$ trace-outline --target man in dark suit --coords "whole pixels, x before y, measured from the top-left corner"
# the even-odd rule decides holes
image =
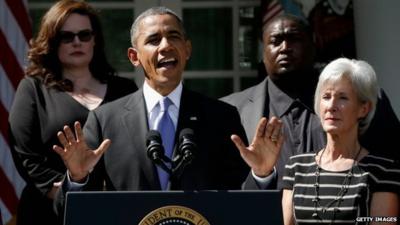
[[[144,12],[137,18],[132,26],[131,33],[132,47],[128,49],[128,57],[134,66],[143,68],[145,77],[144,85],[136,92],[91,112],[82,132],[79,122],[75,124],[75,134],[67,127],[57,135],[63,147],[55,146],[54,150],[62,157],[68,169],[68,175],[63,184],[61,193],[58,200],[62,202],[65,192],[72,189],[97,190],[185,190],[240,189],[242,184],[249,172],[249,168],[241,158],[230,137],[234,133],[245,139],[245,133],[240,121],[240,117],[235,107],[220,101],[212,99],[186,89],[182,84],[182,74],[191,53],[191,43],[187,38],[180,18],[172,11],[163,7],[155,7]],[[177,155],[179,132],[185,128],[190,128],[194,131],[197,147],[193,161],[187,166],[179,176],[173,177],[165,186],[161,178],[163,171],[154,164],[147,156],[146,143],[146,136],[150,129],[158,130],[161,112],[172,127],[170,133],[175,132],[173,143],[175,151],[171,154]],[[167,145],[160,129],[164,146],[167,150]],[[164,100],[171,104],[163,109]]]
[[[257,124],[261,117],[268,117],[277,116],[283,123],[283,134],[285,138],[275,169],[278,180],[279,189],[285,165],[290,156],[297,154],[321,150],[326,144],[325,135],[320,124],[319,119],[314,112],[313,107],[314,92],[318,81],[319,71],[314,68],[315,50],[312,31],[307,22],[300,18],[290,15],[283,15],[275,18],[269,23],[263,25],[263,60],[268,76],[259,84],[243,91],[227,96],[221,99],[237,107],[241,116],[242,122],[249,140],[253,139]],[[390,103],[385,94],[381,91],[381,96],[378,102],[375,116],[368,130],[361,138],[362,145],[373,153],[399,158],[399,151],[395,151],[396,137],[400,132],[400,123],[392,109]]]

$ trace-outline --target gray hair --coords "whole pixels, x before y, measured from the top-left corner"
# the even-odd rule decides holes
[[[360,102],[364,103],[371,102],[371,109],[365,118],[362,118],[359,122],[359,134],[363,134],[367,130],[374,115],[375,114],[376,106],[379,90],[376,74],[374,70],[371,65],[364,61],[345,58],[339,58],[329,63],[323,70],[320,75],[317,87],[315,94],[314,103],[314,110],[320,118],[319,106],[321,99],[321,90],[324,85],[330,82],[335,82],[345,77],[349,79],[355,91]]]
[[[175,12],[168,8],[161,6],[157,7],[154,7],[150,8],[143,12],[136,18],[131,27],[130,34],[131,40],[131,44],[134,48],[136,46],[136,42],[138,37],[138,32],[139,26],[142,20],[147,17],[149,16],[160,15],[167,15],[165,14],[171,15],[176,18],[177,21],[180,29],[181,29],[185,38],[186,38],[186,33],[183,24],[182,20]]]

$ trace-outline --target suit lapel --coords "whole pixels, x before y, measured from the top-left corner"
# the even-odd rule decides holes
[[[142,88],[139,91],[135,92],[125,106],[125,110],[122,119],[128,133],[130,133],[131,138],[131,142],[132,148],[134,148],[138,155],[138,161],[134,163],[139,163],[142,171],[137,171],[132,174],[136,174],[140,177],[143,171],[145,180],[147,178],[152,189],[160,189],[160,185],[157,172],[154,165],[147,157],[146,138],[149,129],[148,124],[146,105],[144,101],[143,92]]]
[[[200,117],[200,108],[198,104],[200,104],[201,103],[197,102],[190,91],[184,88],[183,89],[181,99],[179,114],[177,130],[176,135],[176,143],[179,142],[179,135],[182,129],[186,128],[190,128],[194,130],[195,131],[197,130]]]
[[[267,90],[267,77],[264,81],[257,85],[248,97],[248,104],[246,104],[243,108],[242,124],[244,126],[249,143],[251,143],[254,136],[257,125],[261,117],[263,116],[264,112],[265,105],[270,105],[265,103]]]

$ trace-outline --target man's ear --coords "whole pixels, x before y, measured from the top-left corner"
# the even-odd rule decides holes
[[[138,55],[139,54],[137,50],[135,48],[131,47],[129,48],[128,49],[127,54],[130,61],[135,67],[139,67],[137,66],[141,65]]]
[[[186,40],[186,52],[187,56],[186,60],[189,60],[190,56],[191,58],[192,49],[192,45],[190,40]]]

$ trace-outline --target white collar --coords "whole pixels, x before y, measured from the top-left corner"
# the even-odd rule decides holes
[[[146,105],[147,109],[147,113],[150,113],[160,100],[160,99],[164,97],[160,94],[147,84],[145,80],[143,87],[143,92]],[[181,81],[176,88],[170,93],[166,96],[165,97],[167,97],[172,101],[174,105],[178,110],[179,111],[181,95],[182,95],[182,92],[183,86]]]

